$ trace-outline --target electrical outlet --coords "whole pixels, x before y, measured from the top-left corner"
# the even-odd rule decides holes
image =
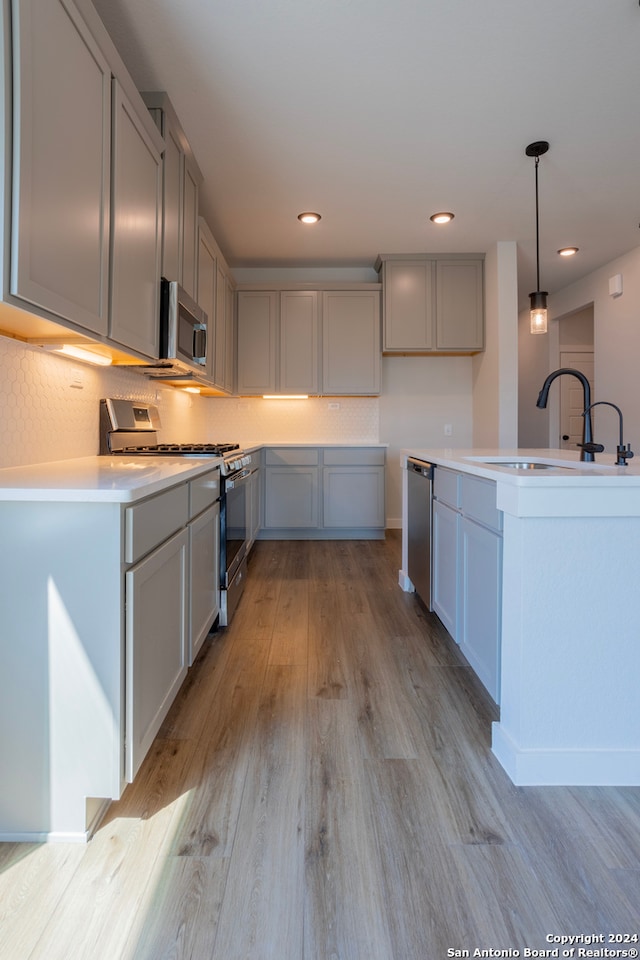
[[[72,368],[71,373],[70,382],[69,384],[71,388],[78,389],[84,389],[84,375],[82,370],[78,368]]]
[[[445,424],[444,427],[444,435],[448,437],[452,436],[453,431],[452,424]]]
[[[328,409],[332,410],[336,410],[340,409],[340,403],[338,402],[329,402],[328,405]]]

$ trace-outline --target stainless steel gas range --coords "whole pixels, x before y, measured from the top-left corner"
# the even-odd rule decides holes
[[[123,399],[102,399],[100,403],[100,455],[220,458],[220,625],[225,626],[229,624],[242,594],[246,577],[249,505],[248,486],[252,474],[257,469],[251,454],[241,450],[238,443],[158,443],[157,432],[161,426],[158,408],[151,404]]]

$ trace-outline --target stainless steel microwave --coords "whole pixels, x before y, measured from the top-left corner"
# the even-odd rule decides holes
[[[177,282],[161,279],[160,337],[160,359],[169,363],[163,366],[163,375],[167,376],[168,367],[178,375],[201,374],[206,371],[207,357],[207,315]]]

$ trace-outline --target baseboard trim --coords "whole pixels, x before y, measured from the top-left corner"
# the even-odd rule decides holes
[[[492,724],[492,751],[516,786],[538,785],[561,786],[640,786],[640,750],[610,749],[520,749],[498,721]]]

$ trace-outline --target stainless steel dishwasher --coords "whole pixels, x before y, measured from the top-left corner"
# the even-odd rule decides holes
[[[431,594],[432,540],[432,490],[434,465],[408,456],[406,468],[408,475],[407,479],[408,509],[407,519],[408,575],[417,593],[429,610],[432,609]]]

